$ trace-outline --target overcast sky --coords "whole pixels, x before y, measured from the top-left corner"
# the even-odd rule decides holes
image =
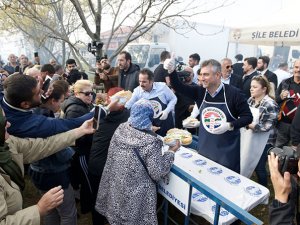
[[[270,25],[297,23],[300,24],[300,18],[299,14],[300,6],[300,0],[227,0],[227,4],[229,4],[229,6],[218,9],[206,14],[197,17],[196,21],[200,22],[212,24],[223,25],[231,27],[242,27]]]

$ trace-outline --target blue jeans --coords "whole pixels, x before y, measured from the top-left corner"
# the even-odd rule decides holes
[[[271,147],[274,147],[270,144],[266,144],[265,148],[264,149],[261,157],[255,169],[256,174],[258,178],[258,183],[266,187],[267,187],[268,179],[268,175],[266,169],[266,163],[267,159],[268,151]]]

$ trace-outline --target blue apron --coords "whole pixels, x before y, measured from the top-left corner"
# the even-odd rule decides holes
[[[200,114],[200,119],[201,123],[199,129],[199,134],[198,153],[228,168],[238,173],[240,172],[240,130],[238,129],[232,131],[228,131],[222,134],[215,134],[211,133],[213,129],[219,127],[222,121],[232,122],[237,119],[232,116],[232,115],[227,105],[224,86],[223,84],[224,98],[224,102],[210,102],[206,101],[207,91],[205,95],[203,102],[199,108]]]
[[[159,116],[160,112],[166,109],[167,108],[167,104],[163,103],[159,98],[160,97],[155,97],[150,99],[148,100],[150,100],[154,110],[154,118],[152,124],[154,126],[160,127],[160,128],[156,133],[161,136],[165,136],[168,130],[172,128],[174,128],[174,120],[172,116],[172,112],[169,112],[168,116],[166,120],[160,120],[158,116]]]

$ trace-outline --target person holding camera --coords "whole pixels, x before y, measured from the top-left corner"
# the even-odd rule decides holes
[[[275,198],[272,202],[269,207],[269,219],[270,225],[285,224],[289,225],[294,223],[296,200],[297,200],[296,187],[296,183],[295,178],[291,176],[290,172],[284,172],[283,177],[278,168],[279,166],[278,157],[272,152],[268,156],[268,160],[271,179],[273,185]],[[298,170],[300,170],[300,161],[298,161]],[[297,175],[300,177],[300,172],[298,171]]]
[[[97,59],[96,65],[96,69],[94,78],[94,82],[96,85],[100,85],[100,83],[103,83],[104,84],[105,92],[106,94],[110,88],[117,87],[118,85],[119,68],[117,67],[112,67],[107,57],[107,55],[105,55],[98,60]]]
[[[270,225],[285,224],[294,224],[296,201],[298,201],[297,194],[297,185],[296,180],[290,173],[286,171],[282,174],[279,170],[279,158],[272,151],[268,157],[269,168],[272,182],[274,188],[274,192],[275,198],[272,202],[269,208],[269,219]],[[300,109],[299,111],[300,106],[298,106],[294,119],[291,126],[291,132],[292,148],[295,150],[296,156],[299,156],[300,150]],[[300,159],[298,162],[298,170],[297,174],[300,178]]]

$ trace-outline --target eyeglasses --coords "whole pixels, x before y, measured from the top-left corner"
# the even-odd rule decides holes
[[[231,69],[234,67],[232,65],[228,65],[227,67],[226,65],[226,69],[232,68]]]
[[[86,96],[93,95],[93,92],[92,91],[89,91],[85,92],[78,92],[84,94]]]

